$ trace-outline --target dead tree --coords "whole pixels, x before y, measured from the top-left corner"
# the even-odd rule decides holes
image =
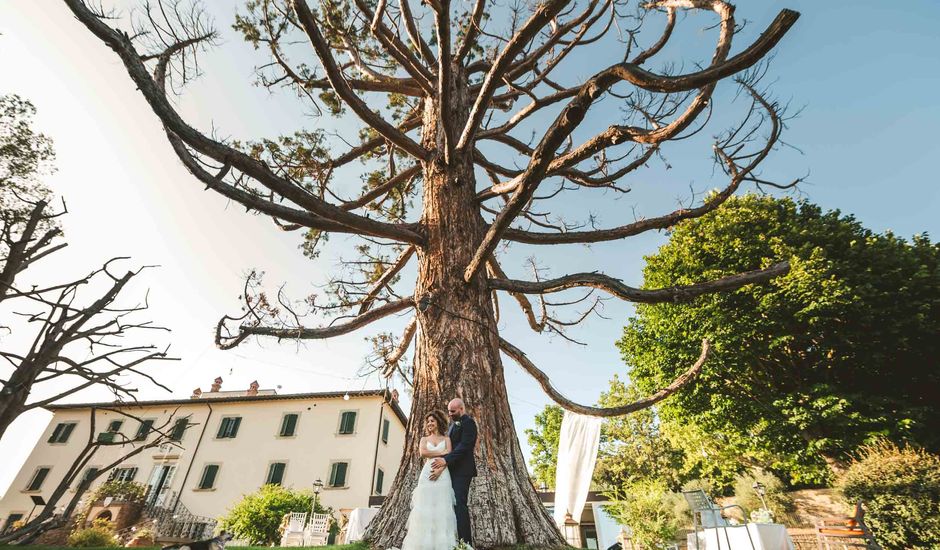
[[[97,480],[131,458],[146,450],[166,444],[179,447],[172,439],[170,430],[174,424],[176,411],[160,426],[152,426],[144,441],[129,438],[121,434],[111,440],[100,438],[96,426],[96,416],[99,411],[107,411],[136,421],[142,424],[144,420],[123,410],[106,407],[91,407],[89,414],[89,431],[86,443],[47,500],[40,512],[22,527],[0,537],[0,544],[14,543],[22,545],[31,543],[44,532],[65,525],[69,520],[91,485]],[[117,458],[101,468],[84,475],[91,460],[101,448],[115,447],[130,448]],[[76,489],[60,513],[56,513],[59,503],[72,486]]]
[[[0,436],[21,413],[51,404],[92,386],[106,387],[119,399],[133,399],[137,390],[123,378],[129,375],[143,377],[164,390],[170,391],[141,368],[146,362],[169,359],[167,352],[152,345],[127,345],[123,341],[145,331],[166,329],[136,318],[148,307],[146,300],[138,304],[121,306],[118,299],[125,287],[142,269],[127,271],[122,275],[113,274],[109,269],[122,258],[114,258],[82,278],[43,289],[18,292],[13,285],[11,294],[21,298],[14,311],[20,319],[16,330],[34,330],[29,348],[21,351],[0,350],[0,357],[7,363],[2,372],[9,372],[0,391]],[[64,389],[57,384],[57,390],[48,395],[43,395],[43,384],[52,380],[72,382]],[[100,289],[89,303],[83,295]],[[30,395],[36,393],[43,396],[29,401]]]
[[[656,289],[633,289],[617,279],[593,271],[528,281],[509,278],[500,267],[500,244],[544,246],[618,241],[714,212],[745,182],[774,185],[758,168],[777,144],[786,118],[757,82],[767,66],[762,62],[797,20],[798,13],[783,9],[757,39],[731,53],[737,26],[732,5],[722,0],[655,0],[631,9],[625,0],[545,0],[529,3],[409,1],[256,0],[236,19],[235,28],[271,59],[257,71],[260,83],[274,90],[286,88],[314,111],[361,122],[360,142],[345,146],[328,131],[304,129],[280,138],[246,142],[219,139],[185,121],[169,96],[198,74],[197,53],[216,42],[216,31],[200,11],[172,1],[145,6],[126,32],[116,14],[100,12],[79,0],[64,0],[80,22],[118,56],[134,84],[161,123],[176,155],[200,184],[255,213],[269,217],[283,230],[304,232],[304,252],[315,258],[329,233],[358,236],[358,260],[347,259],[347,272],[332,281],[328,303],[313,297],[300,303],[265,293],[256,274],[246,283],[244,315],[222,318],[215,333],[218,346],[231,349],[247,338],[314,339],[343,335],[381,318],[412,312],[403,339],[376,337],[378,368],[392,374],[410,346],[413,350],[412,411],[405,453],[393,487],[367,536],[380,549],[402,542],[411,489],[420,464],[416,444],[422,412],[462,395],[482,429],[476,453],[481,472],[470,491],[474,531],[480,548],[526,543],[540,548],[564,544],[532,486],[515,433],[504,382],[501,351],[516,360],[563,408],[590,415],[626,414],[665,398],[692,380],[707,359],[708,345],[703,342],[701,358],[668,388],[634,404],[607,410],[582,406],[565,399],[519,348],[499,336],[494,294],[507,291],[537,332],[559,334],[589,313],[568,321],[552,313],[558,305],[589,302],[601,294],[638,302],[678,302],[771,279],[789,269],[786,263],[754,267],[755,271],[688,286]],[[740,122],[713,143],[715,163],[727,180],[702,202],[663,215],[604,228],[555,221],[551,210],[572,193],[623,192],[622,178],[642,168],[670,142],[699,132],[708,120],[716,85],[724,79],[739,87],[751,107]],[[646,69],[671,39],[680,11],[707,10],[716,15],[716,43],[709,62],[689,72]],[[574,51],[588,51],[592,45],[601,53],[616,45],[618,63],[596,67],[588,80],[572,83],[562,69]],[[624,122],[593,130],[586,127],[587,111],[626,112]],[[645,49],[639,50],[642,22],[659,20],[664,27]],[[571,301],[548,302],[549,293],[583,289],[586,295]],[[327,326],[316,326],[305,316],[318,312],[343,313]],[[406,267],[417,277],[414,289],[396,289]],[[358,170],[365,184],[361,190],[343,183]]]

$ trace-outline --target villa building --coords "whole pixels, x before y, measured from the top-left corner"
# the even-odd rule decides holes
[[[297,489],[310,489],[320,480],[319,502],[341,512],[370,505],[370,498],[387,493],[402,457],[407,419],[399,406],[397,391],[376,390],[293,394],[278,394],[273,390],[260,390],[256,381],[245,391],[221,391],[221,379],[217,379],[210,392],[194,391],[191,398],[118,403],[97,403],[54,405],[46,407],[54,416],[0,503],[0,531],[29,515],[33,506],[32,496],[49,496],[89,440],[90,418],[94,409],[96,438],[128,440],[128,444],[101,447],[86,468],[86,474],[112,462],[155,437],[152,427],[166,425],[173,443],[148,448],[100,477],[92,487],[108,479],[142,482],[147,486],[149,506],[170,502],[196,516],[218,518],[245,495],[270,482]],[[133,420],[113,410],[121,410],[141,420]]]

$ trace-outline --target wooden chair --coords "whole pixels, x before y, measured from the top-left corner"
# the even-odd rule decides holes
[[[835,549],[844,550],[851,548],[863,548],[873,550],[882,550],[864,521],[864,508],[860,500],[856,505],[854,515],[850,517],[827,518],[819,519],[815,522],[818,550],[831,550]]]

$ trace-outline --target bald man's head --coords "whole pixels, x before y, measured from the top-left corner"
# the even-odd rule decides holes
[[[448,415],[450,419],[455,421],[465,414],[466,410],[463,400],[459,398],[453,398],[448,404]]]

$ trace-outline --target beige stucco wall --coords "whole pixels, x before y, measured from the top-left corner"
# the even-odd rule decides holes
[[[379,396],[353,396],[348,400],[337,398],[276,399],[248,402],[214,402],[210,398],[195,399],[182,405],[126,407],[127,411],[139,417],[155,419],[157,427],[175,412],[177,417],[191,415],[191,425],[180,443],[183,448],[163,451],[158,448],[148,449],[120,465],[139,469],[134,480],[146,484],[157,465],[168,464],[177,466],[169,486],[189,510],[198,515],[218,517],[245,494],[256,490],[263,484],[271,462],[287,462],[283,485],[299,489],[310,489],[316,478],[328,483],[331,463],[340,460],[348,461],[347,488],[324,488],[320,495],[321,502],[338,510],[366,506],[374,488],[373,466],[376,462],[386,472],[383,493],[387,493],[401,458],[404,441],[404,428],[390,406]],[[87,441],[89,430],[89,409],[58,409],[0,504],[0,521],[5,521],[10,513],[28,513],[31,507],[30,494],[49,496]],[[102,447],[88,466],[103,467],[132,448],[130,444],[123,447]],[[221,420],[227,416],[242,416],[237,438],[232,439],[216,438]],[[51,444],[47,442],[57,423],[71,421],[79,423],[65,444]],[[220,468],[213,490],[199,490],[197,486],[205,464],[219,464]],[[44,465],[53,468],[38,493],[24,491],[35,471]],[[284,413],[299,413],[296,435],[291,438],[278,436]],[[355,434],[339,435],[340,414],[348,410],[357,411]],[[115,412],[99,411],[95,432],[105,431],[109,421],[119,417]],[[380,441],[380,409],[382,418],[391,419],[388,445]],[[138,422],[125,418],[121,432],[132,438],[137,430]],[[205,433],[197,450],[197,443],[205,426]]]

